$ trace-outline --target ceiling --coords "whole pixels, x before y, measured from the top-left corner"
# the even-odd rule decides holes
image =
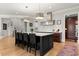
[[[75,3],[0,3],[0,14],[5,14],[16,15],[14,14],[19,15],[23,15],[32,16],[36,14],[38,12],[42,12],[51,11],[55,11],[68,8],[72,7],[79,6],[79,4]],[[27,6],[27,8],[24,7]]]

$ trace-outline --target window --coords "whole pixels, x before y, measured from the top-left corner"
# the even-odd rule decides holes
[[[3,30],[7,30],[7,24],[3,23]]]

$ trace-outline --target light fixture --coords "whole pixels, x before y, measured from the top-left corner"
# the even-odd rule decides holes
[[[36,19],[43,19],[44,18],[44,14],[41,12],[40,11],[40,3],[39,6],[39,11],[40,12],[36,13]]]
[[[28,20],[24,19],[24,22],[31,22]]]
[[[25,8],[28,8],[28,6],[25,6]]]
[[[36,15],[36,19],[43,19],[44,16],[43,13],[37,13]]]

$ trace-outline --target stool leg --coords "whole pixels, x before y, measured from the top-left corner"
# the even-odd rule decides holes
[[[31,43],[30,45],[30,53],[31,51]]]
[[[28,43],[27,45],[27,52],[28,50]]]
[[[36,51],[37,47],[35,43],[35,57],[36,55]]]

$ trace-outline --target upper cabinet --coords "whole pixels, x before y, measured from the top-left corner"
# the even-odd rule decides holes
[[[61,20],[48,20],[46,21],[40,22],[40,24],[46,26],[57,25],[61,25]]]
[[[47,26],[53,25],[53,21],[44,21],[39,23],[42,25]]]

